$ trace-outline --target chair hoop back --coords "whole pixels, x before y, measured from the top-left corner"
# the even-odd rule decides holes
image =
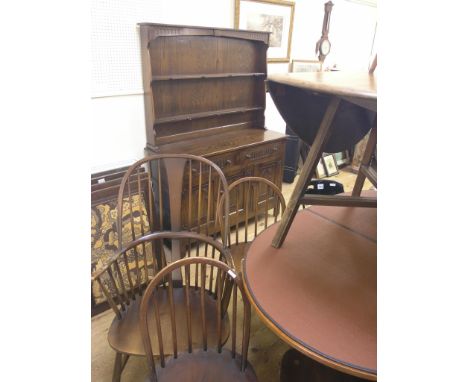
[[[286,207],[285,200],[279,188],[272,182],[267,179],[260,177],[244,177],[236,181],[229,185],[229,195],[232,205],[227,225],[225,221],[226,205],[230,201],[226,201],[225,194],[222,195],[218,204],[218,223],[223,233],[222,236],[224,240],[227,230],[229,234],[230,227],[235,226],[235,240],[236,244],[249,241],[249,224],[250,219],[255,219],[254,223],[254,238],[260,233],[259,226],[259,217],[263,216],[264,221],[262,230],[267,228],[269,223],[269,211],[273,208],[273,219],[275,224],[278,220],[278,216],[282,216]],[[231,237],[228,233],[228,238],[227,245],[231,246]],[[240,234],[243,228],[244,234]],[[226,231],[225,226],[229,227]]]
[[[206,234],[219,232],[216,206],[222,194],[228,193],[228,184],[222,171],[215,163],[203,157],[187,154],[156,154],[141,159],[128,168],[121,182],[118,194],[117,217],[117,230],[119,249],[123,248],[127,242],[132,241],[147,233],[166,230],[177,231],[190,230]],[[130,220],[130,224],[125,226],[125,231],[132,239],[124,240],[124,217]]]
[[[222,243],[210,237],[192,232],[179,232],[163,231],[149,234],[139,238],[129,244],[109,259],[105,267],[95,272],[92,276],[92,281],[97,281],[109,304],[119,319],[133,300],[135,300],[137,295],[141,295],[149,283],[167,263],[167,261],[160,262],[157,258],[165,260],[167,249],[164,244],[164,240],[177,240],[181,243],[182,255],[188,258],[191,256],[206,257],[219,260],[232,266],[233,262],[229,250],[223,247]],[[211,271],[207,277],[208,289],[213,291],[214,275]],[[197,279],[195,284],[197,288],[201,283],[198,279],[199,271],[197,267]],[[223,313],[227,309],[226,302],[223,306]]]
[[[151,380],[157,381],[156,366],[153,356],[153,347],[159,345],[160,364],[163,369],[166,363],[162,337],[170,334],[162,332],[161,328],[158,303],[155,294],[161,290],[160,286],[163,280],[171,279],[172,272],[180,270],[185,275],[184,284],[186,303],[186,318],[187,332],[191,334],[191,329],[195,324],[194,319],[200,316],[191,314],[191,305],[188,289],[192,284],[191,275],[191,266],[201,267],[201,283],[199,296],[201,309],[201,323],[203,335],[203,351],[207,351],[207,321],[205,316],[206,296],[206,289],[205,276],[208,272],[208,268],[216,274],[216,279],[214,293],[217,313],[216,322],[217,352],[222,353],[221,331],[223,306],[223,301],[228,300],[232,301],[231,332],[231,354],[234,359],[236,355],[236,340],[238,289],[243,302],[243,316],[241,354],[241,371],[245,370],[247,366],[247,355],[250,332],[250,306],[244,291],[240,278],[227,264],[215,259],[203,257],[192,257],[179,260],[170,264],[159,272],[147,287],[140,306],[140,330],[149,368],[151,372]],[[176,320],[171,319],[173,351],[175,362],[178,356]],[[158,338],[157,345],[151,343],[149,328],[150,319],[155,319]],[[192,340],[189,335],[187,353],[192,353]],[[168,289],[169,301],[172,301],[173,289]],[[154,307],[154,315],[148,314],[151,303]],[[171,316],[175,315],[171,304]]]

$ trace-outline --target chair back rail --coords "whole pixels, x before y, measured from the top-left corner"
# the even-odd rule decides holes
[[[187,230],[208,235],[219,231],[216,207],[222,195],[228,194],[228,185],[224,174],[216,164],[205,158],[187,154],[158,154],[143,158],[128,168],[121,182],[118,195],[117,220],[117,229],[119,248],[122,249],[126,243],[124,232],[124,221],[128,235],[133,241],[147,233],[166,230],[177,231]],[[178,253],[180,243],[176,240],[171,243],[174,248],[174,253]],[[146,174],[142,172],[142,168],[146,169]]]
[[[243,309],[241,356],[241,370],[244,371],[247,366],[247,355],[250,333],[250,321],[251,313],[249,304],[239,277],[227,264],[209,257],[187,257],[170,264],[160,271],[148,286],[143,296],[140,308],[140,330],[145,350],[152,381],[157,381],[156,365],[153,355],[153,346],[159,346],[160,364],[163,369],[166,364],[165,351],[163,347],[162,335],[172,335],[173,351],[175,362],[180,352],[193,353],[191,334],[192,328],[196,325],[195,318],[191,311],[191,303],[188,288],[194,284],[189,275],[194,273],[190,268],[200,266],[201,284],[199,298],[200,298],[201,314],[196,316],[201,320],[198,324],[202,326],[203,340],[203,350],[207,352],[207,322],[205,314],[205,303],[206,295],[209,291],[206,287],[206,280],[208,273],[208,269],[214,269],[215,277],[215,287],[212,291],[216,300],[217,317],[216,322],[216,330],[217,340],[216,351],[221,354],[223,345],[221,332],[222,318],[222,302],[227,292],[232,303],[231,332],[231,354],[233,359],[237,355],[236,342],[236,336],[238,301],[238,290],[241,294]],[[174,271],[179,271],[185,275],[183,286],[185,292],[186,314],[186,320],[188,339],[187,349],[177,349],[177,336],[176,319],[171,319],[172,333],[162,333],[160,311],[157,305],[156,295],[161,288],[162,281],[170,276]],[[149,320],[154,320],[158,337],[158,344],[152,344],[149,329]],[[153,304],[155,314],[149,314],[151,304]],[[174,290],[169,288],[169,300]],[[171,305],[171,317],[176,313]]]
[[[92,281],[97,281],[111,307],[120,320],[127,307],[139,295],[141,296],[146,287],[167,264],[165,261],[161,268],[153,257],[151,265],[146,261],[137,256],[137,252],[144,253],[143,248],[147,249],[146,254],[150,257],[158,254],[163,260],[165,256],[165,247],[163,243],[166,240],[177,240],[182,243],[182,252],[184,257],[188,258],[192,257],[201,258],[205,257],[232,265],[232,261],[229,251],[223,247],[222,243],[208,236],[186,231],[177,232],[163,231],[149,234],[137,239],[109,259],[106,265],[92,274]],[[194,286],[202,291],[215,295],[220,282],[212,268],[208,274],[204,274],[199,265],[195,265],[196,270],[195,276],[184,274],[182,278],[186,284]],[[171,273],[162,283],[169,289],[169,296],[173,295],[172,290],[174,281]],[[221,301],[223,315],[225,315],[229,301],[224,295]],[[223,285],[223,293],[230,293],[230,285]],[[169,300],[172,312],[174,307],[174,301]],[[205,247],[206,251],[200,251],[200,247]]]
[[[231,211],[229,215],[228,223],[225,222],[226,206],[229,203],[223,194],[219,202],[217,215],[219,224],[223,233],[223,239],[227,230],[227,242],[229,247],[231,244],[231,235],[229,235],[230,227],[235,227],[235,244],[242,242],[246,243],[253,239],[249,235],[249,221],[253,220],[254,225],[252,229],[254,237],[270,225],[278,221],[278,217],[283,214],[286,206],[284,198],[279,188],[273,183],[265,178],[257,177],[245,177],[236,181],[229,185],[229,195],[234,207]],[[263,219],[263,227],[259,226]],[[271,216],[269,210],[273,210]]]

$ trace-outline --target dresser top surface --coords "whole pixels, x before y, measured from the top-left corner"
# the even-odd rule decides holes
[[[242,147],[255,146],[262,143],[284,140],[286,137],[285,135],[274,131],[257,128],[251,128],[249,129],[241,129],[233,131],[214,133],[210,136],[206,136],[164,145],[158,145],[154,151],[159,154],[172,153],[177,152],[195,155],[213,155],[227,153]]]

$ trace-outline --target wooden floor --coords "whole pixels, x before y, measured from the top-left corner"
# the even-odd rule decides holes
[[[284,343],[268,329],[264,326],[257,316],[253,312],[251,324],[251,336],[248,359],[253,366],[260,382],[279,382],[280,368],[281,360],[283,355],[290,347]],[[92,345],[91,353],[92,359],[92,382],[110,382],[112,378],[113,365],[115,354],[108,344],[107,339],[107,331],[113,319],[114,315],[112,311],[108,311],[94,317],[93,316],[91,325]],[[147,370],[144,357],[131,357],[128,362],[122,375],[122,382],[131,381],[139,381],[143,380]],[[356,175],[342,169],[338,175],[330,178],[342,183],[346,192],[351,191],[353,186]],[[295,182],[290,184],[283,183],[282,191],[287,203],[294,188]],[[372,185],[367,180],[363,189],[371,189]],[[297,175],[295,181],[297,181]]]

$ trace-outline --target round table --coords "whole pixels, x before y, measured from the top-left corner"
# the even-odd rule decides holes
[[[318,362],[347,374],[370,380],[377,380],[376,289],[376,237],[376,208],[315,206],[298,212],[282,247],[276,249],[270,245],[279,223],[269,227],[254,240],[247,253],[243,266],[243,278],[248,298],[262,321],[288,344]]]

